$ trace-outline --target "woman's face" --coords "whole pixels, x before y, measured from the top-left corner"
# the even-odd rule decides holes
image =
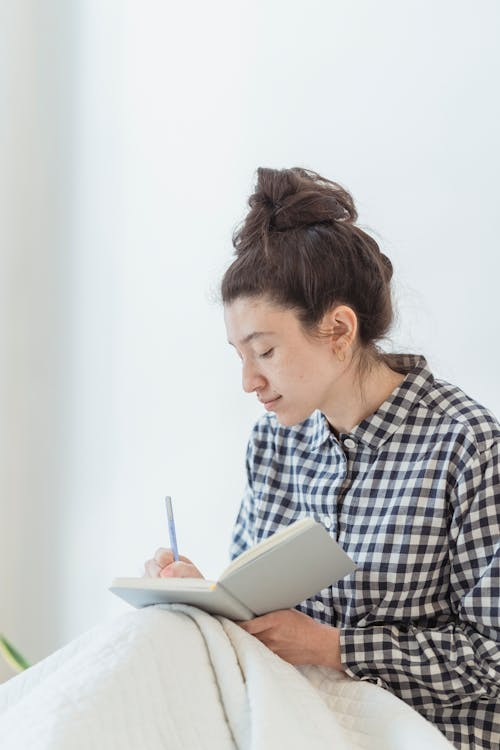
[[[294,311],[283,309],[271,303],[265,297],[253,298],[239,298],[224,307],[225,321],[229,344],[234,346],[242,361],[242,388],[249,393],[254,392],[267,410],[275,412],[279,422],[287,427],[303,421],[316,409],[325,410],[331,399],[336,383],[344,371],[334,351],[331,338],[312,339],[306,336]]]

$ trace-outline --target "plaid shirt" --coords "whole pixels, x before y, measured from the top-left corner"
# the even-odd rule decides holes
[[[456,387],[434,378],[422,357],[401,354],[399,370],[407,376],[375,413],[337,440],[323,414],[316,410],[307,420],[293,427],[281,427],[273,414],[265,414],[254,426],[247,452],[247,487],[233,532],[231,558],[300,517],[311,516],[321,522],[359,566],[355,572],[296,607],[317,620],[340,628],[341,658],[349,676],[377,683],[404,700],[437,726],[457,748],[500,748],[500,674],[499,561],[500,509],[499,424],[491,414]]]

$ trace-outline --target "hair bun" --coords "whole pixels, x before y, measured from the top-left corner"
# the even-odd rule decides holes
[[[269,218],[269,228],[281,231],[327,222],[339,222],[354,223],[358,217],[351,195],[337,183],[327,180],[315,172],[301,168],[278,170],[260,167],[257,171],[258,177],[255,191],[248,201],[250,207],[259,211],[265,211]]]
[[[277,170],[259,168],[257,183],[249,201],[250,209],[242,223],[233,233],[234,259],[224,275],[221,287],[223,303],[227,305],[240,298],[259,299],[263,297],[282,308],[293,310],[305,332],[319,333],[325,314],[338,304],[349,305],[356,314],[359,326],[357,336],[363,355],[376,360],[380,358],[377,342],[387,334],[393,319],[391,288],[392,265],[373,237],[356,224],[357,215],[351,195],[337,183],[325,179],[316,173],[300,168]]]

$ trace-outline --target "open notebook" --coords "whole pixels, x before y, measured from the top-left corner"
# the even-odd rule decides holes
[[[262,541],[236,558],[223,572],[217,581],[193,578],[114,578],[110,590],[134,606],[141,607],[165,603],[187,603],[214,614],[220,614],[234,620],[246,620],[271,611],[291,608],[354,571],[357,566],[329,534],[322,525],[311,518],[304,518],[295,522]]]

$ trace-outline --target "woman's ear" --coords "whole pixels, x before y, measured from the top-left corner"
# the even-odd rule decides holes
[[[329,332],[332,351],[341,362],[345,361],[347,355],[352,349],[358,330],[358,323],[356,314],[352,308],[346,305],[339,305],[332,308],[324,317],[323,324],[325,330]]]
[[[332,343],[336,345],[341,343],[345,346],[352,346],[357,334],[358,327],[358,323],[356,314],[352,308],[346,305],[339,305],[332,308],[324,317],[324,328],[330,332],[332,339]]]

